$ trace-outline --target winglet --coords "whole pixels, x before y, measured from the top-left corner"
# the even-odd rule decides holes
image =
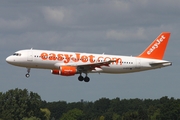
[[[170,32],[162,32],[147,48],[138,56],[137,57],[147,58],[158,59],[163,59],[164,54],[166,49],[166,45],[167,46],[170,35]]]

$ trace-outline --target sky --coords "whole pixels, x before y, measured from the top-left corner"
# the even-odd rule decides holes
[[[31,1],[17,0],[14,1],[10,0],[5,1],[1,0],[0,3],[0,65],[0,92],[5,92],[11,89],[19,88],[20,89],[27,89],[40,95],[42,100],[45,100],[49,102],[56,101],[78,102],[82,99],[85,101],[95,101],[103,97],[111,99],[118,97],[121,99],[129,99],[133,98],[146,99],[158,99],[164,96],[180,98],[180,76],[179,71],[180,67],[179,63],[180,59],[179,44],[180,46],[180,33],[179,35],[180,27],[180,1],[178,0],[122,0],[52,0],[54,1],[46,0]],[[165,54],[164,59],[173,62],[172,66],[160,69],[128,74],[120,74],[116,75],[108,74],[97,74],[95,73],[87,75],[92,79],[87,83],[78,81],[77,79],[78,75],[70,77],[65,77],[51,74],[50,70],[31,69],[30,78],[26,78],[25,75],[27,72],[26,68],[16,67],[8,64],[5,60],[8,56],[19,50],[32,48],[37,49],[41,49],[65,51],[88,52],[92,53],[122,55],[134,56],[138,55],[163,31],[171,32],[171,36]]]

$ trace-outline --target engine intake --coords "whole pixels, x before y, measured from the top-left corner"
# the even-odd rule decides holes
[[[77,68],[74,66],[61,66],[60,69],[57,69],[51,70],[51,73],[57,75],[68,76],[72,76],[76,74],[77,72]]]

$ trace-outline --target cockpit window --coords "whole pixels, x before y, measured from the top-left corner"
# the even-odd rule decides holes
[[[13,56],[21,56],[21,54],[19,53],[14,53]]]

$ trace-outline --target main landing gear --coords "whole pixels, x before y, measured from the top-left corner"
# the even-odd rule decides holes
[[[30,68],[27,68],[27,74],[25,75],[28,79],[30,76],[29,72],[30,74]]]
[[[85,77],[83,77],[80,73],[80,76],[78,78],[79,81],[83,81],[84,79],[85,82],[89,82],[90,80],[90,79],[87,75],[87,73]]]

